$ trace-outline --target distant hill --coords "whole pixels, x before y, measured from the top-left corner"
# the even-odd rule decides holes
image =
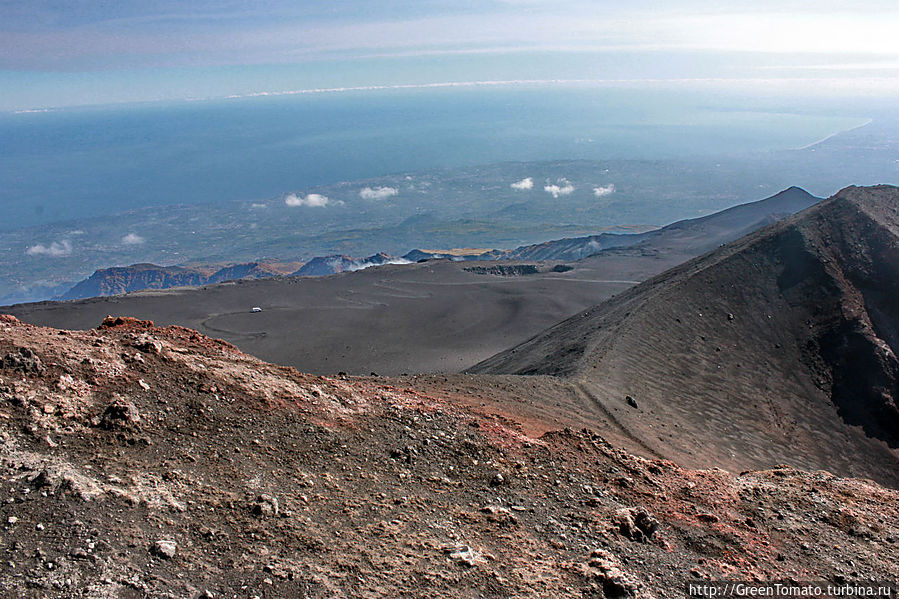
[[[162,289],[180,286],[203,285],[207,280],[210,273],[195,269],[176,266],[166,267],[145,263],[121,267],[115,267],[97,270],[87,279],[78,283],[59,298],[66,300],[121,294],[142,289]]]
[[[415,262],[438,259],[472,260],[476,259],[476,255],[467,255],[459,256],[448,253],[426,251],[418,249],[413,249],[402,257],[411,262]]]
[[[232,265],[221,269],[217,271],[208,277],[206,284],[217,283],[227,281],[243,279],[257,279],[283,275],[283,271],[270,264],[259,262]]]
[[[366,258],[355,258],[344,255],[333,255],[314,258],[294,273],[293,276],[324,276],[343,272],[359,270],[373,266],[405,263],[410,261],[381,252]]]
[[[741,468],[744,463],[776,463],[803,454],[805,466],[863,475],[894,485],[899,479],[899,359],[899,187],[883,186],[871,188],[848,188],[827,201],[648,280],[613,299],[581,313],[470,369],[472,373],[560,375],[575,383],[586,405],[602,407],[649,450],[661,443],[685,460],[701,461],[708,447],[729,448],[728,467]]]

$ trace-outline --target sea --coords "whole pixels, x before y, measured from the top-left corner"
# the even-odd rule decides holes
[[[172,102],[82,107],[0,114],[0,231],[81,218],[95,218],[140,207],[263,199],[298,190],[392,174],[511,162],[575,159],[707,160],[799,148],[867,122],[864,114],[809,108],[803,103],[729,97],[692,89],[574,85],[495,84],[391,89],[306,90],[296,93]]]

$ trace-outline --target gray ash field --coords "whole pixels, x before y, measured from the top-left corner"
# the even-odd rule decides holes
[[[819,199],[795,187],[768,198],[697,219],[680,221],[650,233],[571,238],[495,253],[500,262],[459,263],[441,260],[409,265],[389,265],[317,279],[291,278],[240,281],[224,284],[59,303],[28,304],[3,309],[27,322],[63,328],[90,328],[108,314],[126,314],[164,324],[178,324],[230,341],[243,350],[270,361],[317,373],[386,374],[460,371],[526,339],[578,311],[594,305],[658,273],[815,203]],[[250,312],[254,306],[264,309],[259,313]]]

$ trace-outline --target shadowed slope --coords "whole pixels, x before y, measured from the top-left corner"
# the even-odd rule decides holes
[[[648,448],[688,463],[716,463],[735,468],[783,461],[868,476],[895,484],[899,481],[899,413],[897,409],[899,363],[895,357],[899,304],[899,189],[882,185],[874,188],[848,188],[824,203],[656,277],[607,302],[575,316],[525,342],[470,369],[475,373],[564,375],[582,388],[589,399],[603,405]]]

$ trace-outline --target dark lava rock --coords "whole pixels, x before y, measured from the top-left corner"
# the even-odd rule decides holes
[[[45,370],[40,359],[33,351],[25,347],[21,347],[15,352],[11,352],[5,355],[0,363],[3,369],[10,370],[19,371],[26,374],[40,374]]]

